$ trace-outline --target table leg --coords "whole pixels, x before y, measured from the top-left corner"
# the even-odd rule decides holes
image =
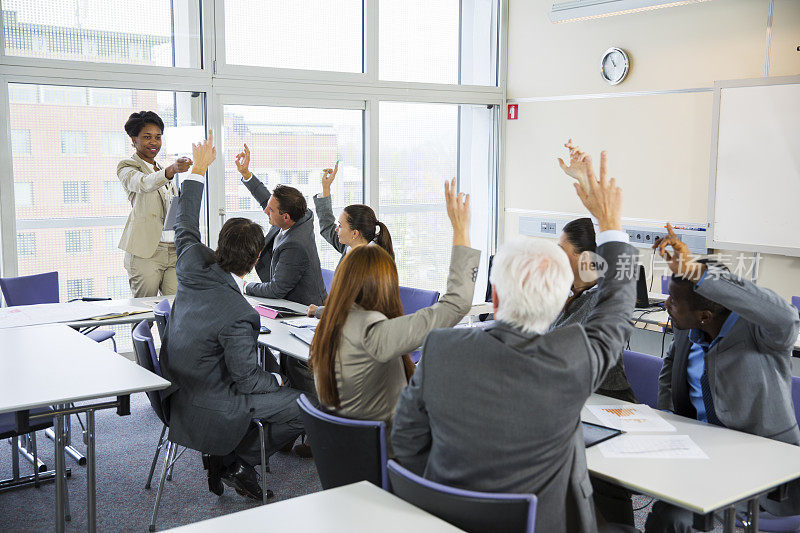
[[[85,442],[86,446],[87,499],[87,506],[88,510],[87,523],[87,528],[89,533],[94,533],[96,530],[96,488],[95,459],[95,412],[91,410],[86,412],[86,438]]]
[[[736,510],[734,506],[730,506],[724,510],[723,531],[726,533],[735,533],[736,529]]]
[[[86,459],[83,454],[71,445],[71,425],[70,416],[68,415],[65,421],[65,428],[66,434],[65,441],[65,451],[81,466],[86,465]],[[46,436],[55,441],[55,432],[51,429],[46,429],[45,432]],[[61,406],[57,407],[61,409]]]
[[[65,530],[65,512],[64,497],[66,481],[65,478],[65,468],[63,432],[63,415],[57,414],[55,417],[55,457],[56,477],[55,481],[56,485],[56,529],[57,533],[63,533]]]
[[[759,498],[754,498],[748,501],[749,526],[746,529],[746,531],[754,533],[758,533],[759,521],[759,510],[760,512]]]

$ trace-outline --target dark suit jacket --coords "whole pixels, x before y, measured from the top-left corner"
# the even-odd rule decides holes
[[[265,247],[255,267],[257,274],[263,283],[249,284],[246,293],[267,298],[284,299],[306,305],[322,305],[327,295],[321,271],[321,267],[314,235],[313,212],[307,208],[306,214],[287,231],[283,239],[273,251],[274,241],[280,231],[278,227],[272,226],[267,235]],[[256,176],[252,175],[251,179],[243,182],[264,210],[271,195],[270,191],[260,182]]]
[[[634,306],[635,283],[631,269],[615,280],[620,254],[639,255],[631,245],[610,241],[597,249],[609,264],[609,272],[599,283],[599,301],[584,323],[566,326],[544,334],[528,333],[501,321],[486,330],[472,328],[433,330],[425,341],[421,363],[398,402],[391,438],[396,459],[405,466],[428,479],[464,489],[493,492],[532,493],[538,497],[536,530],[550,532],[597,531],[579,414],[585,402],[617,360],[631,331],[630,317]]]
[[[223,271],[215,261],[212,250],[201,243],[198,220],[203,191],[203,183],[186,179],[182,185],[175,228],[178,288],[168,324],[166,342],[162,345],[161,364],[164,375],[173,384],[167,391],[170,410],[170,440],[193,449],[217,455],[230,453],[244,436],[251,421],[251,395],[258,395],[260,401],[268,400],[268,392],[281,390],[277,380],[272,374],[260,368],[257,361],[257,340],[260,324],[260,317],[242,295],[230,273]]]

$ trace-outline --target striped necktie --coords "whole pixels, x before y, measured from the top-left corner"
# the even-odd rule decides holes
[[[716,414],[712,395],[710,390],[710,386],[708,376],[707,369],[705,369],[701,377],[701,385],[703,401],[705,407],[706,415],[708,423],[715,425],[725,427],[718,418]]]

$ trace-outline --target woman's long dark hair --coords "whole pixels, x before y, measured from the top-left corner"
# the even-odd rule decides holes
[[[390,319],[404,315],[399,293],[399,286],[397,270],[394,261],[383,248],[376,246],[359,246],[350,251],[336,270],[328,297],[325,303],[325,311],[316,329],[310,348],[309,363],[314,373],[318,396],[323,404],[337,408],[341,406],[335,371],[336,357],[340,345],[343,326],[354,303],[365,309],[378,311]],[[415,367],[407,353],[402,358],[407,380],[413,374]]]
[[[378,221],[374,212],[369,206],[361,204],[353,204],[344,208],[348,223],[353,230],[357,230],[364,239],[368,242],[374,242],[383,249],[394,259],[394,255],[391,236],[387,228],[382,222]]]

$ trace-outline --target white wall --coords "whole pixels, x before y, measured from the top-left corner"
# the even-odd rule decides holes
[[[517,235],[519,213],[506,210],[542,210],[584,213],[568,178],[560,172],[554,157],[567,153],[561,146],[570,137],[598,158],[601,148],[609,151],[609,171],[622,185],[625,197],[624,217],[704,223],[706,219],[713,93],[709,91],[635,96],[578,98],[574,96],[641,91],[652,92],[712,88],[715,80],[764,77],[769,0],[714,0],[697,4],[580,22],[552,24],[547,17],[553,0],[509,0],[508,73],[507,100],[519,103],[519,120],[506,122],[506,156],[504,172],[504,239]],[[800,0],[774,0],[769,62],[769,76],[800,74]],[[759,283],[785,296],[800,295],[800,259],[766,254],[761,261]],[[632,61],[627,80],[613,87],[600,78],[600,57],[610,45],[625,49]],[[754,177],[754,186],[770,186],[766,177]],[[559,100],[541,101],[556,96]]]

